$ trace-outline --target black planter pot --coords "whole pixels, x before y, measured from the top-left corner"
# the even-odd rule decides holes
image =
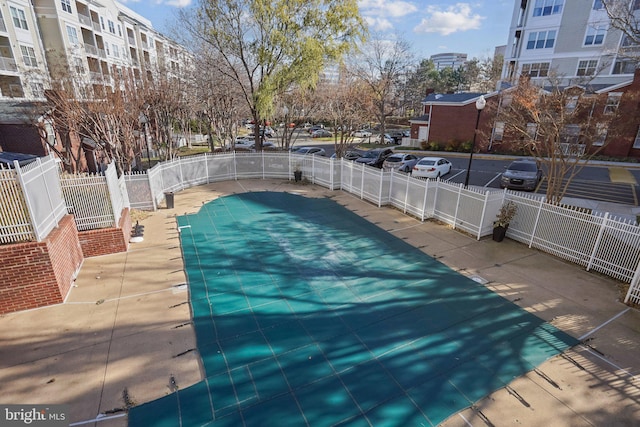
[[[493,240],[497,242],[501,242],[505,237],[508,228],[508,224],[507,226],[495,226],[493,229]]]
[[[294,178],[296,182],[301,181],[302,179],[302,171],[300,171],[296,170],[295,172],[294,170]]]

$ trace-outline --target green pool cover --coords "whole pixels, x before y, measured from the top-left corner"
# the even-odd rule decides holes
[[[470,279],[454,271],[329,199],[317,199],[279,192],[258,192],[227,196],[205,204],[199,213],[177,218],[190,293],[197,344],[206,375],[206,380],[130,410],[129,426],[354,426],[434,426],[571,346],[578,341]]]

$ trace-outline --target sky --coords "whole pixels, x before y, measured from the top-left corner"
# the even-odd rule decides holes
[[[507,44],[509,26],[514,6],[520,0],[478,0],[469,2],[440,0],[358,0],[361,15],[369,25],[370,31],[383,34],[398,35],[410,43],[417,58],[426,58],[439,53],[466,53],[469,59],[476,58],[481,59],[493,57],[495,47]],[[170,29],[176,18],[176,11],[180,8],[193,6],[194,0],[118,0],[123,4],[152,22],[154,29],[168,36],[172,35]]]

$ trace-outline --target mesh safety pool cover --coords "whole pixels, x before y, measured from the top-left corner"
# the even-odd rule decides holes
[[[279,192],[255,192],[224,197],[205,204],[198,214],[179,217],[180,237],[188,281],[198,348],[206,376],[206,380],[130,410],[129,426],[328,426],[337,424],[387,426],[412,426],[435,425],[527,372],[549,358],[576,344],[577,340],[369,222],[330,199],[317,199]]]

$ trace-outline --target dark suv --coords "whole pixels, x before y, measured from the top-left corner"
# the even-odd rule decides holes
[[[381,168],[384,162],[394,151],[390,148],[376,148],[367,151],[359,158],[354,161],[358,163],[362,163],[379,168]]]
[[[535,161],[529,160],[516,160],[510,164],[505,172],[501,175],[500,187],[517,190],[521,190],[534,191],[542,178],[542,172]]]

